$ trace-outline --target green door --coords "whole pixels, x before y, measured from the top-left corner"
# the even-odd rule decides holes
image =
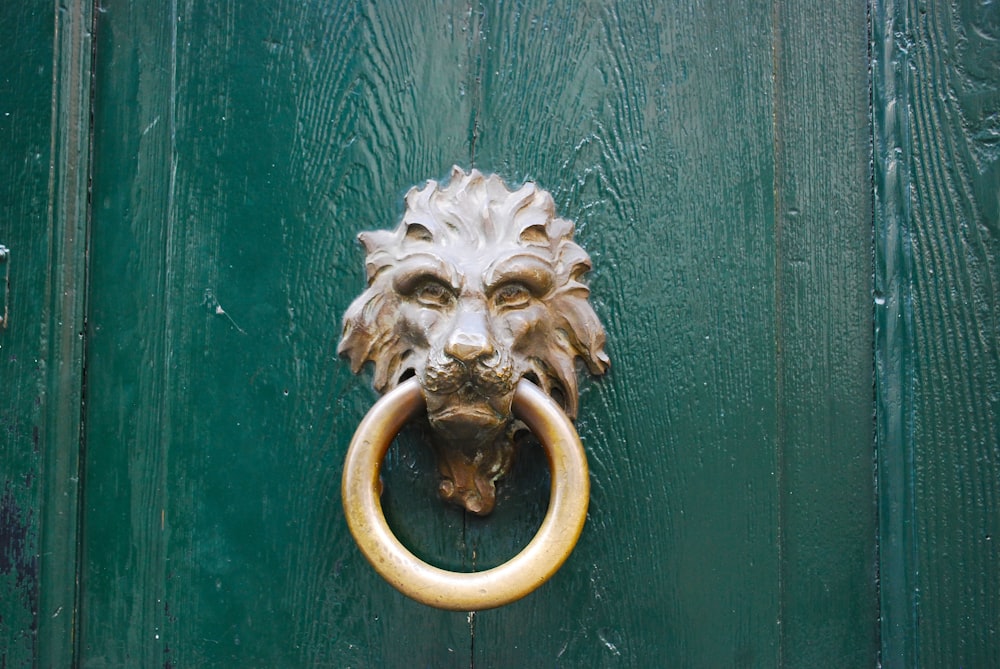
[[[2,276],[10,268],[9,317],[0,333],[0,538],[0,666],[171,667],[739,667],[986,666],[997,665],[1000,364],[997,351],[998,163],[994,132],[1000,80],[987,52],[967,56],[979,84],[965,108],[979,120],[958,168],[922,154],[921,101],[947,98],[904,74],[916,54],[899,34],[937,54],[971,34],[1000,35],[995,11],[944,7],[929,16],[953,30],[939,33],[924,10],[881,4],[777,1],[547,2],[102,0],[95,3],[4,3],[0,111]],[[611,372],[599,379],[582,378],[578,426],[591,466],[590,515],[576,550],[552,580],[523,600],[497,610],[454,613],[427,608],[394,591],[365,563],[348,532],[340,502],[342,463],[351,434],[376,398],[369,371],[356,377],[336,354],[343,312],[365,284],[358,232],[396,225],[409,187],[446,176],[454,164],[547,188],[592,258],[591,299],[607,330]],[[495,514],[480,519],[437,501],[435,463],[419,431],[403,432],[385,462],[385,512],[398,536],[420,557],[451,570],[483,570],[507,560],[531,538],[546,510],[549,474],[539,449],[527,449],[500,486]],[[917,182],[954,184],[959,177],[969,207],[926,215],[977,232],[940,247],[952,228],[924,225]],[[972,411],[947,440],[931,434],[926,422],[948,407]],[[975,381],[960,393],[929,395],[936,379],[967,372]],[[955,292],[925,290],[923,267],[955,279]],[[952,585],[937,549],[964,568],[962,587]],[[957,248],[972,249],[973,266],[947,264]],[[946,305],[970,299],[977,305],[951,320]],[[927,122],[952,138],[949,118]],[[966,359],[950,341],[974,343]]]

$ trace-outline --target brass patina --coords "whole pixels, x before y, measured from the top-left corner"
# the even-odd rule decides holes
[[[535,536],[514,558],[492,569],[470,573],[450,572],[427,563],[415,556],[395,537],[384,516],[381,505],[379,475],[382,461],[394,437],[405,422],[424,408],[424,400],[417,380],[411,378],[383,396],[371,409],[359,425],[346,454],[343,475],[342,496],[347,524],[361,552],[380,575],[402,593],[429,606],[456,611],[476,611],[502,606],[525,596],[547,581],[567,559],[580,536],[586,520],[589,498],[589,479],[585,451],[571,422],[561,409],[535,385],[525,379],[518,383],[512,406],[515,413],[538,438],[547,455],[552,478],[548,510]]]
[[[498,176],[455,168],[446,188],[434,181],[408,191],[403,219],[395,229],[361,233],[359,237],[366,251],[367,288],[348,308],[338,352],[349,359],[355,373],[367,362],[374,363],[374,386],[383,395],[413,376],[418,380],[429,420],[441,478],[439,496],[479,515],[489,514],[495,505],[495,482],[509,470],[519,437],[528,431],[511,411],[516,388],[521,378],[535,383],[573,419],[577,411],[576,358],[582,359],[593,375],[608,370],[604,329],[588,301],[589,291],[581,278],[592,266],[588,255],[573,239],[573,222],[556,217],[552,195],[528,182],[512,192]]]

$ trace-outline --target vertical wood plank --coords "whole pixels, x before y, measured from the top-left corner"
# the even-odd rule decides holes
[[[887,470],[887,522],[883,524],[883,567],[889,587],[883,589],[885,661],[920,665],[993,666],[1000,662],[1000,551],[996,542],[1000,527],[1000,375],[1000,245],[1000,153],[997,142],[1000,109],[1000,10],[992,3],[950,2],[946,3],[878,2],[880,64],[876,85],[883,89],[886,111],[878,120],[883,190],[879,193],[884,242],[880,250],[883,287],[889,290],[881,323],[894,313],[903,326],[885,332],[881,392],[890,414],[904,417],[882,425],[880,447]]]
[[[7,666],[68,666],[73,662],[76,598],[80,409],[82,386],[89,135],[91,43],[91,7],[81,1],[56,8],[49,2],[6,3],[0,13],[4,57],[0,70],[0,171],[0,242],[9,248],[10,285],[7,326],[0,331],[0,364],[3,370],[0,409],[0,573],[0,664]]]
[[[873,43],[872,60],[874,176],[873,180],[876,230],[875,315],[876,426],[879,536],[880,659],[884,666],[917,667],[916,571],[914,529],[914,494],[912,458],[912,355],[908,343],[912,337],[912,312],[907,277],[912,274],[908,231],[911,212],[909,163],[911,152],[909,141],[906,84],[909,73],[896,40],[896,24],[904,16],[894,0],[873,3]]]
[[[45,413],[41,405],[44,396],[46,353],[43,322],[49,303],[44,289],[49,269],[50,240],[43,232],[50,226],[47,218],[52,96],[53,16],[47,2],[25,2],[0,5],[0,33],[6,36],[0,48],[0,244],[10,249],[9,264],[0,262],[0,300],[6,304],[9,320],[6,327],[0,327],[0,665],[16,667],[31,666],[37,658],[36,639],[38,625],[40,504],[44,493],[42,433]],[[5,284],[8,269],[12,269],[9,288]]]
[[[44,666],[63,666],[77,658],[76,633],[79,611],[79,544],[81,532],[79,503],[82,462],[81,426],[85,379],[85,340],[89,237],[89,196],[91,157],[91,100],[93,3],[80,0],[55,7],[55,32],[53,74],[52,158],[49,183],[49,236],[52,246],[46,291],[50,301],[43,332],[50,348],[46,356],[51,360],[45,392],[49,403],[46,411],[44,481],[40,566],[41,592],[39,607],[39,665]]]
[[[551,583],[521,603],[476,615],[476,663],[488,666],[666,666],[776,666],[779,655],[779,573],[774,294],[771,3],[551,2],[542,7],[524,2],[482,7],[489,57],[483,69],[482,111],[477,118],[476,165],[518,179],[531,178],[553,191],[560,213],[577,221],[578,236],[595,260],[590,282],[596,307],[607,328],[612,367],[607,379],[585,381],[578,427],[591,459],[593,489],[589,521],[574,554]],[[477,547],[484,553],[500,533],[483,531]]]
[[[877,660],[876,525],[873,465],[872,279],[871,252],[872,242],[867,15],[862,3],[794,2],[775,2],[775,136],[776,318],[778,326],[778,436],[780,443],[780,489],[782,666],[874,666]]]
[[[315,26],[350,26],[341,39],[302,39],[314,46],[303,68],[304,79],[296,86],[300,146],[291,157],[296,181],[306,186],[297,218],[290,219],[289,288],[296,321],[291,342],[296,363],[294,385],[299,391],[293,415],[297,425],[317,425],[323,468],[317,469],[311,456],[317,446],[304,442],[294,475],[310,493],[293,500],[292,516],[305,520],[294,537],[298,545],[288,579],[288,606],[306,611],[296,622],[304,662],[321,666],[468,666],[470,639],[467,614],[428,609],[395,592],[361,557],[340,516],[341,463],[352,432],[376,398],[368,373],[355,377],[335,354],[343,311],[364,286],[363,253],[354,236],[362,230],[393,227],[402,213],[402,197],[408,188],[428,178],[445,176],[453,163],[469,157],[475,47],[478,37],[474,19],[463,2],[390,3],[356,2],[333,11],[284,9],[290,24],[308,32]],[[410,434],[388,458],[385,472],[386,514],[402,537],[424,558],[454,569],[467,563],[462,513],[443,508],[436,499],[434,467],[417,434]]]
[[[99,16],[94,201],[93,287],[88,411],[82,664],[86,666],[468,666],[470,639],[467,615],[429,610],[396,593],[362,560],[345,527],[339,502],[340,468],[350,435],[375,398],[367,376],[355,377],[335,355],[342,312],[363,286],[363,253],[355,239],[357,232],[395,224],[406,188],[470,156],[470,54],[478,35],[463,3],[413,4],[179,1],[157,5],[106,1]],[[413,475],[418,454],[401,447],[386,471],[390,513],[404,514],[415,495],[440,518],[433,482]],[[426,529],[423,549],[438,561],[466,562],[461,514],[450,513]]]
[[[176,366],[165,361],[176,324],[168,319],[168,276],[175,266],[164,262],[176,249],[174,200],[176,169],[171,144],[176,132],[173,72],[177,18],[168,2],[156,9],[157,21],[142,22],[144,11],[137,6],[126,13],[113,3],[103,3],[97,26],[93,203],[93,241],[91,255],[91,298],[88,308],[88,395],[84,489],[82,587],[79,633],[82,666],[167,665],[165,618],[170,612],[163,577],[170,433],[165,417],[169,415]],[[120,66],[126,76],[114,76]]]

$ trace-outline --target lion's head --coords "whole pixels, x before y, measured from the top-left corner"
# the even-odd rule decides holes
[[[573,222],[556,217],[552,197],[529,182],[511,192],[499,177],[474,170],[467,174],[456,167],[446,188],[434,181],[408,191],[403,219],[395,230],[362,233],[359,237],[366,250],[367,289],[348,308],[338,352],[348,358],[355,373],[368,361],[374,363],[374,387],[383,394],[415,374],[423,390],[430,424],[435,433],[442,477],[440,495],[482,515],[493,509],[495,481],[507,471],[513,451],[511,404],[516,384],[522,377],[535,382],[574,418],[577,410],[576,358],[581,358],[593,374],[601,374],[608,368],[604,330],[588,301],[589,290],[581,279],[591,266],[588,254],[573,241]]]

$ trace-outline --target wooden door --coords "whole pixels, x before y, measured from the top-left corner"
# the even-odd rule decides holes
[[[905,301],[914,275],[889,268],[883,190],[893,143],[877,143],[873,187],[871,103],[877,136],[917,143],[886,120],[893,102],[869,91],[889,80],[893,21],[914,20],[905,8],[874,6],[875,37],[887,46],[870,58],[868,7],[844,3],[728,2],[242,2],[108,0],[52,12],[41,4],[3,11],[2,29],[22,57],[2,64],[7,81],[48,81],[51,90],[15,98],[3,215],[23,221],[0,237],[15,257],[12,328],[0,331],[4,368],[18,383],[4,391],[4,537],[0,562],[5,661],[53,666],[608,667],[705,666],[907,666],[921,631],[904,606],[918,585],[905,547],[915,545],[894,487],[920,443],[894,431],[892,417],[914,403],[880,403],[877,471],[873,311]],[[347,531],[338,499],[342,458],[354,428],[376,397],[367,376],[354,377],[336,353],[341,317],[365,279],[356,233],[397,223],[408,187],[445,176],[453,163],[548,188],[595,262],[589,280],[596,310],[607,328],[612,369],[604,379],[583,379],[578,428],[592,466],[589,523],[574,553],[552,581],[520,602],[494,611],[456,613],[431,610],[396,593],[362,560]],[[480,520],[437,502],[434,463],[417,433],[405,433],[386,462],[386,513],[402,540],[425,559],[452,569],[477,570],[503,562],[531,538],[544,512],[548,477],[538,452],[526,451],[501,488],[497,512]],[[997,612],[988,570],[970,574],[971,612]],[[937,645],[934,659],[992,657],[987,632],[981,644]],[[873,294],[873,191],[878,198],[879,278],[903,292]],[[877,388],[885,401],[909,371],[882,365]],[[910,331],[878,340],[880,355],[930,336]],[[969,549],[970,569],[997,564],[995,548]],[[997,482],[983,477],[980,504],[992,509]],[[988,439],[974,457],[995,468]],[[996,229],[996,208],[976,214]],[[977,361],[995,372],[1000,362],[986,354]],[[880,566],[894,589],[879,589]]]

